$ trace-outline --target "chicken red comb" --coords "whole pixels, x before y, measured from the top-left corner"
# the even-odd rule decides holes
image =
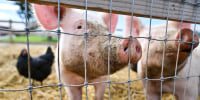
[[[22,56],[26,56],[27,55],[27,51],[25,47],[23,50],[22,48],[22,54],[21,52]]]

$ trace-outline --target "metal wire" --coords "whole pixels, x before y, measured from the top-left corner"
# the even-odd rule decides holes
[[[109,96],[109,100],[111,100],[111,94],[110,87],[111,83],[110,78],[110,57],[111,45],[110,45],[112,33],[111,35],[111,27],[112,23],[111,25],[112,17],[112,0],[110,0],[110,15],[109,28],[108,41],[109,41],[108,44],[108,80],[107,78],[108,82]]]
[[[182,42],[181,39],[181,31],[180,31],[179,36],[178,48],[176,61],[176,65],[175,69],[174,80],[173,93],[173,100],[175,99],[175,90],[176,88],[175,89],[176,85],[176,81],[177,77],[176,79],[177,75],[177,71],[179,58],[180,48],[180,43]],[[183,3],[182,11],[182,15],[181,22],[180,30],[182,29],[183,20],[184,14],[185,3]]]
[[[166,45],[167,39],[167,33],[168,25],[168,21],[170,10],[170,0],[169,0],[168,5],[168,10],[166,22],[166,29],[165,33],[165,37],[164,41],[165,39],[164,44],[164,49],[163,47],[164,51],[163,49],[162,63],[161,76],[160,80],[161,82],[161,86],[160,89],[161,87],[160,92],[160,100],[162,100],[162,94],[163,80],[164,82],[163,75],[164,64],[165,56]]]
[[[147,37],[137,36],[133,38],[141,39],[141,38],[149,40],[150,38],[150,40],[161,41],[165,41],[165,39],[159,39],[151,37]],[[45,32],[49,32],[58,33],[58,31],[46,30],[30,30],[28,31],[32,33],[28,33],[31,34],[35,32],[40,32],[44,33]],[[59,33],[61,34],[65,34],[75,36],[84,36],[84,34],[82,33],[78,34],[77,32],[77,34],[62,32]],[[112,35],[110,36],[113,38],[126,39],[130,39],[130,37],[124,37]],[[102,34],[86,34],[89,36],[103,36],[108,37],[108,35]],[[11,31],[14,32],[24,32],[24,30],[13,30],[15,31]],[[173,39],[169,39],[166,41],[178,41],[180,40]],[[182,41],[182,43],[195,43],[193,42],[198,43],[200,43],[195,41],[191,42],[186,42]],[[8,31],[8,32],[12,30],[8,29],[0,29],[2,31]]]
[[[28,5],[27,4],[27,0],[25,0],[25,21],[26,19],[25,24],[25,31],[27,39],[27,47],[28,59],[27,57],[28,61],[28,77],[29,81],[28,90],[30,94],[30,99],[32,100],[32,90],[31,77],[31,72],[30,59],[30,55],[29,42],[29,34],[28,21],[28,11],[27,7]]]
[[[118,84],[121,84],[128,83],[128,81],[114,82],[103,81],[99,82],[96,82],[88,83],[88,85],[91,85],[103,83]],[[21,89],[0,89],[0,92],[7,92],[22,91],[29,90],[29,88],[23,88]],[[36,86],[31,89],[36,89],[50,87],[59,87],[59,84],[54,84],[56,85],[50,85]],[[82,84],[78,85],[61,85],[64,87],[78,87],[83,86],[86,84]],[[162,79],[166,80],[169,79],[173,79],[176,77],[173,76],[169,76],[171,77],[165,77]],[[141,81],[146,79],[136,79],[134,80],[130,80],[130,82]],[[189,78],[200,77],[199,75],[191,75],[189,76],[188,77]],[[154,81],[160,81],[160,79],[149,79],[147,80]],[[187,77],[181,77],[177,76],[176,78],[179,79],[184,79]]]
[[[146,64],[145,69],[145,90],[147,94],[148,92],[148,79],[149,81],[147,72],[148,70],[148,63],[149,51],[150,41],[152,40],[151,37],[151,31],[152,17],[152,12],[153,2],[155,1],[151,0],[151,4],[150,17],[149,31],[148,43],[147,50]],[[146,99],[148,100],[148,96],[146,94]]]
[[[87,89],[88,85],[87,78],[87,39],[88,35],[87,30],[87,0],[85,0],[85,14],[86,12],[85,17],[85,31],[84,35],[85,43],[85,51],[84,58],[85,72],[85,81],[84,85],[85,85],[86,96],[86,100],[88,100]]]
[[[147,75],[145,79],[139,79],[127,81],[121,82],[109,82],[111,81],[99,82],[89,83],[86,85],[92,85],[101,83],[114,84],[120,84],[132,82],[144,80],[142,81],[160,81],[160,79],[148,79]],[[87,84],[73,85],[63,85],[59,84],[57,85],[49,85],[36,87],[32,87],[32,89],[35,89],[47,87],[61,87],[59,86],[68,87],[80,86],[84,86]],[[23,89],[0,89],[0,92],[5,92],[20,91],[30,90],[30,88],[25,88]],[[163,80],[170,79],[184,79],[187,77],[170,76],[172,77],[163,77]],[[165,39],[161,40],[163,39],[153,39],[150,37],[151,38],[147,37],[133,37],[136,38],[141,38],[149,40],[164,41],[166,41]],[[76,34],[68,33],[60,32],[60,35],[61,34],[65,34],[77,36],[84,36],[84,34]],[[31,30],[28,32],[55,32],[59,33],[59,32],[55,31],[50,31],[46,30],[46,31],[41,30],[31,31]],[[93,34],[88,34],[88,36],[105,36],[109,37],[109,35],[105,35]],[[110,37],[115,38],[125,39],[129,39],[131,38],[127,38],[115,36],[111,35]],[[200,76],[192,76],[190,75],[186,78],[198,77]],[[167,41],[179,41],[174,39],[169,40],[169,38]],[[195,43],[193,42],[184,42],[187,43]],[[147,53],[147,57],[149,55],[148,51]],[[151,25],[151,19],[150,21],[150,27]],[[180,42],[184,43],[183,41]],[[152,31],[148,31],[150,32]],[[148,33],[150,34],[152,33]],[[152,35],[148,35],[150,36]]]
[[[60,13],[60,0],[58,0],[58,9],[57,7],[58,11],[57,9],[58,13],[58,26],[56,34],[57,32],[57,40],[58,38],[57,47],[57,51],[58,49],[57,53],[58,57],[57,60],[58,64],[57,62],[58,71],[59,81],[58,87],[59,86],[60,95],[60,99],[62,100],[62,85],[61,81],[60,68],[60,38],[61,34],[60,27],[60,16],[61,18]]]
[[[191,51],[189,63],[189,66],[187,74],[187,79],[184,89],[184,100],[185,100],[185,97],[187,89],[189,78],[188,76],[190,75],[191,66],[192,64],[191,65],[193,55],[193,51],[192,53],[193,48],[194,44],[193,46],[194,43],[192,43]],[[198,23],[196,23],[198,16],[198,8],[200,7],[196,6],[195,9],[195,19],[194,28],[194,33],[196,31],[196,24]],[[194,34],[193,32],[193,36],[192,41],[194,41],[194,37],[195,33]]]
[[[129,43],[130,41],[129,45],[129,49],[128,47],[129,51],[129,56],[128,69],[128,90],[129,96],[129,100],[131,99],[130,92],[131,91],[130,88],[130,83],[131,85],[130,78],[130,74],[131,64],[132,66],[131,61],[131,46],[132,42],[131,42],[133,37],[132,34],[133,18],[134,10],[135,1],[133,0],[132,1],[132,7],[131,18],[130,31]]]

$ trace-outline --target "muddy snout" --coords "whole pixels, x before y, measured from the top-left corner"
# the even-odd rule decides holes
[[[191,51],[192,45],[192,43],[193,41],[194,40],[193,49],[197,47],[199,43],[199,40],[196,34],[195,35],[194,33],[191,29],[187,28],[182,28],[184,29],[181,29],[180,33],[179,31],[176,37],[177,40],[179,39],[179,37],[182,41],[180,44],[180,50],[183,51]],[[179,42],[177,41],[176,40],[175,42],[176,46],[178,47]],[[180,34],[181,34],[181,38],[180,38]],[[194,39],[193,39],[193,35],[194,35]]]
[[[138,62],[142,55],[142,49],[140,44],[137,39],[131,39],[133,40],[126,39],[125,38],[122,42],[118,52],[118,54],[120,58],[123,63],[128,63],[129,61],[129,53],[130,55],[130,62],[133,63]]]

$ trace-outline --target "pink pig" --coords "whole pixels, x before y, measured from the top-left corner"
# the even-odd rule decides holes
[[[186,78],[189,70],[190,69],[190,76],[199,76],[200,74],[200,55],[199,50],[200,52],[200,48],[198,45],[199,40],[196,34],[194,36],[194,41],[196,42],[193,46],[193,54],[192,58],[191,67],[190,67],[191,51],[192,47],[191,43],[181,43],[180,46],[180,50],[178,63],[177,68],[177,77],[175,88],[175,95],[177,99],[178,100],[197,100],[199,86],[198,88],[199,81],[199,77],[193,77],[189,78],[188,83]],[[162,60],[164,48],[164,42],[162,41],[151,40],[150,42],[148,59],[147,56],[148,39],[138,39],[142,46],[142,50],[143,54],[139,62],[138,63],[138,69],[137,69],[139,77],[142,79],[146,78],[146,66],[148,66],[147,75],[149,79],[161,79]],[[176,63],[178,47],[178,41],[167,41],[166,45],[165,54],[163,73],[163,77],[173,77],[175,74]],[[177,40],[179,39],[179,35],[181,32],[181,37],[182,41],[187,42],[191,42],[193,37],[193,32],[190,28],[190,24],[186,23],[183,23],[182,28],[180,31],[181,23],[179,22],[175,22],[169,21],[167,32],[167,38],[168,40],[172,39]],[[147,89],[145,86],[145,81],[143,80],[142,82],[144,87],[146,91],[145,92],[147,96],[147,100],[160,100],[161,88],[161,81],[155,80],[156,81],[149,80],[147,85]],[[153,39],[157,39],[161,40],[165,39],[166,25],[167,24],[165,24],[161,25],[153,26],[151,30],[151,38]],[[174,79],[172,78],[170,79],[166,79],[163,81],[162,88],[162,93],[173,93],[174,85]],[[141,32],[133,35],[135,36],[148,37],[149,35],[149,28],[145,28],[139,31]],[[142,24],[138,19],[134,17],[133,22],[136,25],[132,27],[135,28],[135,26],[142,26]],[[126,23],[130,23],[131,22],[131,18],[130,16],[126,16]],[[130,28],[130,25],[127,25],[126,31],[128,32]],[[184,89],[186,85],[187,84],[188,84],[186,88],[185,97],[184,99]],[[147,58],[148,60],[148,65],[146,62]]]
[[[84,84],[85,70],[84,64],[85,50],[85,43],[84,36],[75,36],[71,35],[61,34],[60,45],[60,56],[56,55],[56,64],[57,66],[57,58],[60,57],[61,81],[66,85],[77,85]],[[92,82],[107,81],[108,67],[108,45],[109,41],[107,36],[88,36],[87,41],[87,82]],[[111,38],[110,45],[111,43],[110,64],[110,72],[111,74],[121,69],[127,65],[129,60],[129,45],[131,42],[131,62],[136,62],[140,59],[142,54],[140,45],[137,39],[130,40],[128,39]],[[73,9],[61,7],[60,10],[61,17],[60,24],[64,32],[69,33],[78,34],[85,33],[85,16],[84,12],[78,11]],[[49,30],[57,28],[57,7],[53,6],[41,5],[36,5],[35,3],[34,8],[37,18],[44,28]],[[109,33],[110,14],[96,15],[88,14],[87,25],[87,30],[88,34],[103,34],[105,35]],[[81,100],[82,92],[81,86],[79,87],[65,87],[70,100]],[[99,84],[94,84],[95,88],[95,100],[103,100],[104,94],[106,87],[106,83],[97,83]],[[112,17],[111,28],[111,33],[114,33],[115,29],[118,19],[118,15],[112,14],[111,19]],[[56,70],[58,71],[57,67],[56,65]]]

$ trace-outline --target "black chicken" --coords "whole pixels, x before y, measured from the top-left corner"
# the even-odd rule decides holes
[[[137,63],[132,63],[131,66],[132,71],[138,72],[137,71]]]
[[[33,79],[41,82],[41,86],[42,85],[42,81],[51,73],[51,67],[53,63],[54,60],[54,56],[52,51],[50,46],[49,48],[48,46],[46,53],[38,57],[32,58],[30,55],[30,60],[31,74],[31,78]],[[22,75],[27,78],[28,78],[28,54],[26,49],[23,49],[20,54],[18,58],[17,65],[17,69],[20,75]]]

